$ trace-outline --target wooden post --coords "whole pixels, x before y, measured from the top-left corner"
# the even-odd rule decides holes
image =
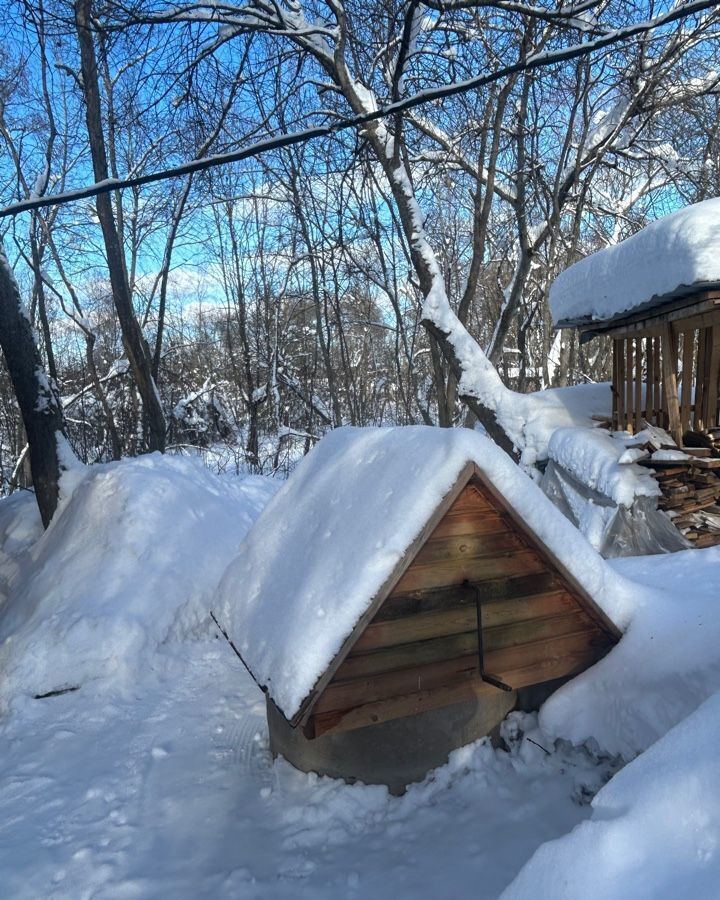
[[[715,324],[712,328],[712,334],[710,351],[709,370],[708,382],[706,387],[707,393],[707,401],[706,428],[716,427],[718,423],[718,381],[720,374],[720,325]]]
[[[702,430],[705,426],[705,404],[706,382],[705,372],[708,349],[710,330],[709,328],[701,328],[698,333],[698,350],[696,364],[695,418],[694,423],[695,430]]]
[[[618,394],[617,398],[618,406],[618,421],[617,426],[619,430],[624,429],[626,424],[625,409],[625,380],[626,376],[625,367],[625,340],[622,339],[617,342],[618,354]]]
[[[633,400],[634,396],[633,387],[633,341],[631,337],[626,338],[626,359],[625,374],[626,396],[625,404],[626,412],[626,423],[621,427],[625,427],[629,430],[632,430],[633,408]]]
[[[654,424],[655,404],[654,351],[654,335],[648,335],[646,341],[646,382],[645,417],[649,424]]]
[[[683,333],[682,376],[681,411],[681,426],[683,434],[691,428],[690,414],[692,385],[694,343],[695,333],[693,329],[689,329]]]
[[[682,446],[682,436],[677,384],[677,338],[671,323],[665,323],[662,332],[662,354],[664,394],[667,406],[669,431],[678,445]]]
[[[635,339],[635,386],[634,409],[634,427],[635,433],[639,432],[642,427],[642,398],[643,384],[642,361],[642,337],[638,335]]]
[[[661,375],[662,365],[662,344],[659,332],[655,339],[655,377],[657,410],[657,426],[664,427],[668,424],[665,420],[665,412],[666,406],[665,401],[663,380]]]
[[[620,378],[620,357],[622,353],[622,342],[619,340],[613,340],[613,368],[612,391],[612,425],[614,430],[619,430],[619,405],[618,400],[619,396],[619,392],[623,389]]]

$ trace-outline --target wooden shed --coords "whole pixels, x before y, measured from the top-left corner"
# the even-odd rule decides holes
[[[720,290],[707,290],[700,286],[689,286],[670,297],[656,297],[640,311],[579,327],[584,340],[604,333],[612,338],[613,358],[612,382],[613,400],[613,426],[617,429],[640,431],[644,422],[666,428],[680,448],[688,440],[691,446],[699,445],[691,434],[713,434],[720,426],[718,406],[720,373]]]
[[[583,342],[601,334],[612,338],[613,366],[612,370],[613,422],[614,428],[639,431],[645,422],[668,430],[679,447],[687,441],[691,447],[701,443],[693,435],[713,435],[720,427],[719,411],[720,353],[720,199],[711,199],[677,211],[655,222],[623,242],[598,251],[563,272],[551,287],[550,302],[556,327],[578,328]]]
[[[244,661],[267,692],[271,747],[299,768],[400,788],[444,761],[453,748],[491,732],[515,705],[536,706],[554,686],[602,658],[619,638],[619,631],[598,604],[604,564],[536,486],[489,440],[466,430],[400,429],[341,429],[325,438],[288,482],[250,534],[250,546],[223,584],[227,618],[235,641],[249,629],[253,636],[239,641]],[[283,654],[303,654],[304,642],[313,640],[313,623],[324,635],[331,610],[316,619],[308,595],[318,599],[313,572],[323,561],[316,548],[315,519],[330,532],[325,547],[329,594],[337,589],[332,573],[334,555],[353,549],[358,555],[340,580],[351,595],[354,577],[362,582],[360,594],[348,597],[353,613],[344,617],[342,598],[332,597],[338,624],[309,677]],[[288,587],[261,576],[242,610],[240,571],[272,559],[290,566],[306,544],[295,578],[301,617],[278,637],[282,654],[277,654],[258,624],[277,622],[281,606],[286,619],[297,615],[292,596],[276,599]],[[312,482],[315,489],[312,520],[300,534],[290,531],[287,520]],[[268,554],[267,539],[285,525],[285,535]],[[344,493],[349,505],[347,517],[332,510]],[[362,568],[377,570],[365,581]]]

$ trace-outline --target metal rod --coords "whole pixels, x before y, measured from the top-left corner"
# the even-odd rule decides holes
[[[482,618],[482,614],[480,592],[477,585],[472,585],[467,581],[463,583],[470,589],[474,590],[475,596],[478,650],[478,657],[479,673],[482,681],[488,683],[497,688],[504,691],[509,692],[514,689],[495,676],[486,672],[484,666],[484,656]]]
[[[268,690],[267,686],[259,684],[252,671],[245,661],[241,654],[232,640],[231,640],[226,631],[219,623],[213,611],[210,611],[210,615],[215,624],[223,636],[243,665],[253,680],[263,693],[266,694]]]

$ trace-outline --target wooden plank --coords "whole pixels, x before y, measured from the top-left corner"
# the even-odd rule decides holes
[[[617,398],[618,408],[618,429],[623,430],[626,425],[626,415],[625,392],[626,388],[625,345],[625,340],[622,339],[617,341],[618,351],[618,394]]]
[[[712,330],[709,369],[707,388],[706,428],[712,428],[718,426],[718,380],[720,376],[720,325],[715,325]]]
[[[621,342],[617,340],[613,340],[612,348],[613,358],[612,391],[612,426],[614,430],[619,430],[618,407],[618,393],[621,388],[621,383],[619,373],[619,356],[621,352]]]
[[[592,614],[599,625],[612,637],[616,640],[620,639],[622,633],[574,576],[546,544],[537,542],[536,553],[546,564],[551,571],[555,571],[561,581],[573,594],[582,599],[582,603]],[[507,514],[513,521],[518,529],[528,536],[532,545],[538,540],[529,530],[525,520],[510,506],[506,506]],[[482,485],[485,492],[496,498],[498,502],[502,502],[501,497],[496,488],[487,480],[479,469],[475,467],[475,477]]]
[[[474,605],[475,601],[475,589],[479,592],[480,601],[488,604],[492,601],[508,601],[514,599],[526,599],[546,593],[556,593],[565,589],[560,579],[549,571],[541,574],[494,579],[474,584],[472,592],[457,586],[429,591],[418,591],[401,594],[392,593],[376,613],[373,622],[447,609],[456,606]]]
[[[625,426],[628,430],[632,430],[632,425],[634,416],[634,412],[633,408],[634,404],[633,400],[634,396],[633,383],[633,347],[632,338],[627,338],[626,343],[625,376],[626,395],[625,402],[626,417]]]
[[[660,427],[665,425],[663,414],[663,401],[661,371],[661,341],[660,337],[657,333],[653,338],[654,350],[654,370],[653,375],[654,389],[655,419],[654,423]]]
[[[639,432],[642,427],[642,414],[643,398],[642,394],[643,388],[643,375],[642,336],[635,337],[635,384],[634,407],[634,429],[635,433]]]
[[[651,310],[638,311],[616,319],[613,323],[595,323],[591,326],[581,327],[582,332],[590,331],[593,335],[606,334],[614,338],[623,338],[631,334],[651,330],[657,326],[659,320],[665,322],[682,322],[690,318],[707,314],[714,315],[720,302],[720,292],[714,289],[695,293],[663,304],[661,308],[656,307]]]
[[[346,659],[372,651],[471,631],[476,632],[476,606],[472,603],[461,606],[392,619],[373,621],[359,638]],[[483,624],[486,631],[528,621],[535,618],[553,617],[573,613],[579,609],[578,601],[565,590],[529,597],[488,603],[483,606]]]
[[[428,541],[416,556],[413,566],[432,565],[439,562],[448,562],[487,557],[514,550],[521,550],[527,548],[527,543],[524,537],[513,531],[507,531],[499,534],[469,535],[456,536],[436,539],[432,538]]]
[[[654,424],[655,418],[655,391],[654,368],[654,335],[648,335],[646,341],[646,379],[645,418],[650,424]]]
[[[457,562],[439,563],[427,566],[411,565],[396,585],[397,592],[410,592],[416,590],[425,590],[444,586],[457,585],[467,581],[473,582],[493,579],[504,576],[524,575],[543,572],[547,567],[535,550],[521,550],[503,554],[498,554],[492,557],[462,560]]]
[[[320,695],[355,642],[357,637],[371,620],[382,603],[398,582],[411,562],[415,554],[430,536],[465,487],[476,470],[474,464],[468,463],[461,471],[454,486],[442,500],[415,539],[370,602],[365,611],[359,618],[352,631],[345,639],[333,660],[300,705],[299,710],[292,719],[290,724],[294,727],[305,722],[310,714],[316,698]]]
[[[664,326],[662,334],[662,347],[663,379],[665,402],[667,407],[669,431],[679,447],[682,443],[682,434],[680,420],[680,414],[677,385],[677,339],[672,327],[669,323]]]
[[[461,633],[414,642],[390,646],[370,652],[348,655],[337,671],[335,677],[328,687],[354,679],[378,676],[398,670],[413,669],[425,665],[477,653],[477,629],[471,620],[469,630]],[[484,652],[537,640],[541,640],[594,627],[588,615],[575,605],[565,609],[558,607],[564,614],[521,621],[492,628],[483,629]]]
[[[677,331],[696,331],[702,328],[711,328],[716,324],[720,323],[720,309],[716,306],[714,311],[678,320],[675,324]]]
[[[453,515],[479,511],[496,512],[494,505],[489,502],[473,485],[468,485],[461,493],[448,511],[447,515]]]
[[[682,385],[680,415],[681,425],[681,429],[683,433],[691,428],[690,410],[691,406],[692,384],[694,358],[695,330],[686,330],[683,335],[682,372]]]
[[[710,337],[710,329],[706,328],[702,328],[698,333],[698,349],[696,361],[695,386],[695,406],[694,429],[701,430],[705,427],[704,423],[705,419],[704,413],[706,384],[706,380],[705,369]]]
[[[705,459],[699,458],[693,458],[692,463],[692,467],[703,469],[713,469],[720,468],[720,458],[709,458]]]
[[[430,540],[442,539],[455,536],[481,534],[499,534],[513,531],[512,523],[507,518],[495,512],[471,511],[446,516],[437,526],[430,536]]]
[[[646,335],[654,329],[665,323],[672,323],[678,331],[695,330],[706,327],[711,327],[720,320],[720,307],[717,300],[704,310],[700,309],[696,312],[688,314],[686,311],[669,315],[662,314],[650,319],[624,327],[613,328],[605,332],[613,339],[633,337],[637,335]]]
[[[417,691],[407,695],[363,705],[347,711],[332,711],[313,717],[316,736],[326,733],[352,730],[411,715],[465,701],[492,696],[498,689],[480,680],[478,672],[468,672],[465,677],[459,677],[455,683],[431,690]],[[516,689],[579,673],[604,656],[609,648],[595,647],[546,659],[541,662],[496,674],[503,678]]]
[[[476,651],[468,655],[361,678],[338,682],[333,680],[318,699],[314,709],[316,713],[345,709],[414,692],[442,687],[478,672],[478,659]],[[534,667],[546,660],[593,648],[599,643],[597,630],[580,623],[576,630],[527,643],[489,650],[484,654],[486,671],[499,675],[520,667]]]

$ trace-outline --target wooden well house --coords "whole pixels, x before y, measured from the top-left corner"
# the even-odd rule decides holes
[[[618,641],[619,631],[601,609],[597,597],[604,564],[529,478],[489,440],[467,430],[414,428],[342,429],[324,438],[276,497],[249,536],[249,546],[235,570],[240,594],[240,571],[247,571],[261,552],[268,563],[267,539],[283,526],[285,534],[269,555],[279,563],[302,557],[297,574],[297,608],[285,582],[260,574],[245,608],[227,612],[234,638],[250,630],[241,648],[244,661],[267,693],[271,748],[301,769],[401,788],[444,761],[452,749],[492,732],[513,707],[534,708],[562,681],[594,664]],[[322,579],[323,554],[327,554],[328,594],[339,584],[346,585],[348,616],[341,596],[331,596],[321,621],[311,613]],[[311,483],[315,489],[318,528],[288,523]],[[307,678],[301,658],[306,641],[313,642],[313,626],[319,638],[333,635]],[[276,622],[284,617],[278,644],[258,649],[260,620]],[[353,546],[354,558],[338,562],[341,578],[333,584],[334,557],[347,552]],[[342,494],[350,505],[345,516],[335,509]],[[356,459],[370,460],[365,472]],[[364,578],[370,568],[375,580]]]

